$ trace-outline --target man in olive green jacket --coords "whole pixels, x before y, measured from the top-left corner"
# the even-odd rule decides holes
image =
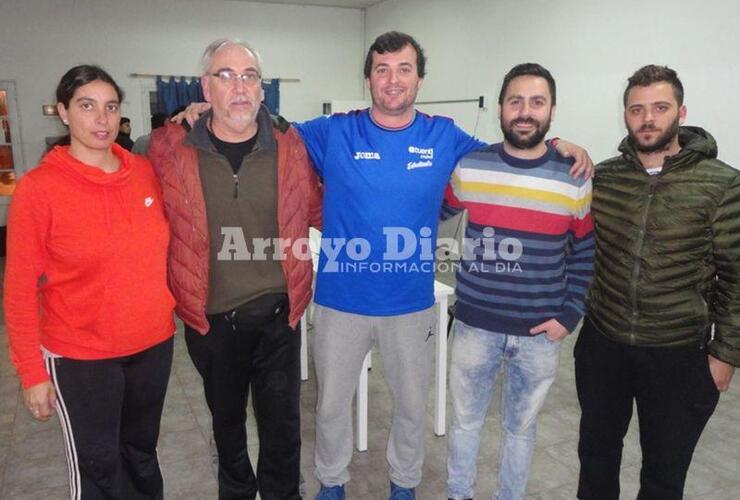
[[[686,118],[682,84],[672,69],[650,65],[639,69],[630,79],[624,95],[625,121],[629,134],[618,147],[622,155],[598,164],[594,181],[592,209],[596,238],[595,272],[588,302],[588,312],[575,349],[576,383],[582,412],[579,447],[580,471],[578,499],[618,500],[622,441],[631,420],[633,401],[637,404],[643,459],[638,500],[682,500],[686,474],[697,442],[718,401],[719,393],[728,389],[734,370],[740,363],[740,172],[716,159],[717,147],[712,135],[700,128],[681,126]]]

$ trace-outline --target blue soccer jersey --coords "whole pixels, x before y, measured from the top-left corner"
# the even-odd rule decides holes
[[[458,128],[451,119],[418,113],[407,127],[400,129],[386,129],[375,123],[367,109],[315,119],[296,125],[324,183],[323,230],[315,297],[315,303],[345,312],[381,316],[405,314],[428,308],[433,304],[434,254],[441,203],[447,183],[459,159],[467,153],[486,146]]]

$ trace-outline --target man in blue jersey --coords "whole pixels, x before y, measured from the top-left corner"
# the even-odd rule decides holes
[[[451,500],[473,499],[480,437],[499,371],[503,371],[502,398],[502,441],[500,451],[498,487],[492,497],[501,500],[520,500],[524,495],[535,444],[537,416],[557,373],[561,340],[575,328],[584,314],[584,297],[593,272],[594,236],[590,212],[591,180],[569,176],[570,162],[544,141],[556,104],[555,82],[550,72],[536,63],[518,64],[506,75],[499,96],[499,117],[505,141],[466,155],[457,166],[445,197],[443,216],[467,209],[469,218],[465,241],[478,243],[466,249],[457,275],[455,324],[450,379],[453,412],[448,441],[448,495]]]
[[[317,119],[297,125],[325,187],[322,242],[315,296],[314,334],[314,355],[318,388],[316,422],[315,473],[322,485],[316,500],[344,498],[344,485],[349,479],[348,467],[352,454],[351,403],[365,355],[377,342],[385,376],[392,392],[394,413],[387,449],[391,483],[391,499],[414,498],[414,488],[419,484],[424,456],[425,417],[434,346],[431,334],[436,331],[433,290],[433,252],[424,252],[420,240],[434,242],[439,211],[446,184],[458,158],[485,145],[456,127],[452,119],[426,116],[413,108],[424,74],[425,57],[422,48],[408,35],[393,32],[381,35],[369,49],[364,73],[373,101],[372,108]]]

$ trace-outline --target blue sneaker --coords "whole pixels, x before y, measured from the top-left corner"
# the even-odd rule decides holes
[[[313,500],[345,500],[345,493],[343,485],[339,485],[330,487],[321,485],[320,491],[316,495]]]
[[[415,488],[404,488],[397,485],[391,481],[390,486],[390,495],[389,500],[416,500],[415,492]]]

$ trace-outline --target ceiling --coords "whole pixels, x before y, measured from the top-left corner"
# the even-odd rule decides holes
[[[323,6],[362,9],[381,3],[386,0],[241,0],[244,1],[255,1],[259,3],[281,3],[283,4]]]

